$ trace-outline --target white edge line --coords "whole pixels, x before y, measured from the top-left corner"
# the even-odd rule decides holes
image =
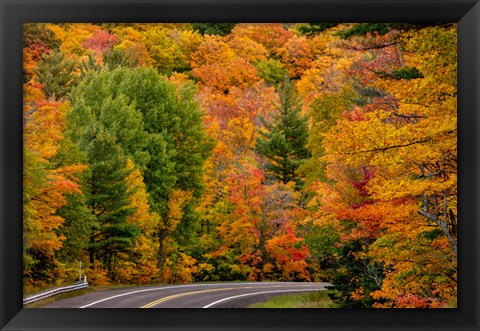
[[[77,308],[86,308],[99,303],[120,297],[143,292],[152,291],[162,290],[176,288],[194,287],[199,286],[213,286],[224,285],[222,284],[217,284],[213,283],[211,284],[192,284],[188,285],[170,286],[166,286],[158,288],[152,288],[140,290],[124,293],[109,297],[99,300],[93,302],[79,307]],[[259,284],[280,284],[283,282],[253,282],[251,283],[234,283],[230,285]],[[305,283],[304,287],[305,286],[312,286],[312,283]]]
[[[222,302],[241,297],[256,295],[269,293],[288,292],[296,292],[315,291],[321,291],[325,289],[304,289],[302,290],[283,290],[267,291],[250,293],[229,297],[216,301],[207,305],[201,308],[210,308],[210,307]]]

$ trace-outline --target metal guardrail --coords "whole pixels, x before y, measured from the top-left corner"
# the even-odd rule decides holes
[[[58,288],[27,297],[26,296],[23,300],[23,305],[24,305],[35,302],[60,293],[68,292],[88,287],[88,283],[86,281],[77,283],[77,284]]]

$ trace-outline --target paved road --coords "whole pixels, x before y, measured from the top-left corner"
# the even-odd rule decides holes
[[[221,283],[181,285],[127,288],[115,290],[92,292],[87,294],[58,301],[44,308],[241,308],[253,303],[266,300],[275,295],[302,293],[323,290],[328,283],[305,283],[283,282],[236,282],[234,283]]]

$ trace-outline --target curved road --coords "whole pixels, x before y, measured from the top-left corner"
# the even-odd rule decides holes
[[[236,282],[234,283],[220,283],[180,285],[128,288],[113,290],[93,292],[83,295],[58,301],[44,308],[240,308],[245,307],[253,303],[266,300],[272,296],[324,290],[328,283],[305,283],[283,282]]]

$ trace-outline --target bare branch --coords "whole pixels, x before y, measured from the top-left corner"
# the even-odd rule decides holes
[[[423,139],[425,140],[416,141],[404,144],[395,145],[383,147],[381,147],[369,150],[365,150],[356,152],[346,152],[342,154],[348,155],[364,153],[377,152],[383,152],[387,150],[392,149],[406,147],[417,144],[424,143],[428,141],[428,139]]]

